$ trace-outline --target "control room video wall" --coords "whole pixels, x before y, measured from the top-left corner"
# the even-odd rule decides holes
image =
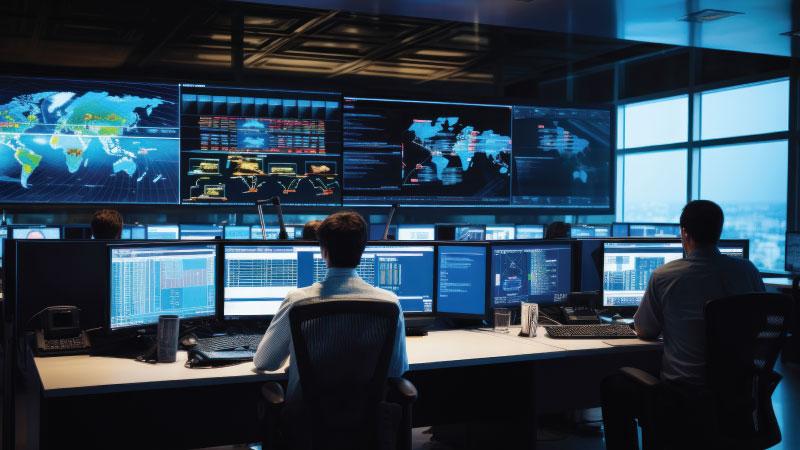
[[[341,93],[263,89],[195,84],[168,84],[9,77],[0,77],[0,203],[243,205],[251,205],[256,200],[279,196],[283,204],[297,206],[378,206],[396,203],[412,206],[515,207],[604,213],[613,210],[612,113],[610,107],[562,108],[534,105],[500,105],[344,97]]]

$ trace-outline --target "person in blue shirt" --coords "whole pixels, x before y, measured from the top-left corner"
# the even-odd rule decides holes
[[[392,302],[400,306],[397,296],[391,292],[371,286],[357,275],[356,270],[367,242],[367,225],[362,216],[355,212],[344,211],[332,214],[321,223],[317,231],[322,257],[327,262],[328,271],[325,279],[308,287],[298,289],[290,292],[282,303],[260,343],[254,358],[255,367],[260,370],[275,371],[281,368],[289,357],[289,379],[286,397],[288,403],[298,400],[302,396],[298,374],[294,361],[289,315],[292,306],[316,302],[330,302],[340,300],[356,300],[380,302]],[[394,348],[388,372],[388,377],[401,377],[408,369],[405,339],[405,331],[403,315],[401,310],[398,319]]]

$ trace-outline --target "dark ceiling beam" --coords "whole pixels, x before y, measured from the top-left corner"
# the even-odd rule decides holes
[[[436,26],[422,25],[422,29],[398,40],[393,40],[387,44],[371,51],[364,56],[356,60],[341,66],[327,76],[331,78],[356,72],[376,62],[390,59],[400,53],[419,43],[427,41],[434,41],[451,35],[456,31],[462,28],[464,24],[448,22]]]
[[[283,37],[270,42],[257,50],[244,60],[245,66],[257,64],[270,56],[279,52],[295,42],[300,38],[307,35],[312,34],[336,17],[341,12],[338,10],[333,10],[321,16],[314,17],[295,29],[289,34]]]

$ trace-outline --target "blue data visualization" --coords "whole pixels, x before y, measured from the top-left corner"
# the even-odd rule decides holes
[[[542,304],[562,303],[571,291],[572,283],[572,251],[570,243],[560,244],[511,245],[492,246],[491,265],[491,290],[494,307],[517,305],[522,302],[534,302]]]
[[[178,203],[179,169],[178,89],[176,85],[0,77],[0,201],[7,203]]]
[[[486,271],[487,249],[483,246],[451,246],[439,245],[438,264],[437,313],[444,313],[466,315],[484,316],[486,309],[486,279],[484,275]]]
[[[112,248],[111,252],[110,329],[116,329],[157,324],[159,316],[173,314],[185,319],[214,316],[216,312],[216,279],[215,275],[216,249],[215,245],[197,245],[193,246],[171,246]]]

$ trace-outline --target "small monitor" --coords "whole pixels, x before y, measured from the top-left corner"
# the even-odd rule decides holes
[[[516,234],[515,238],[519,240],[538,239],[543,239],[544,237],[545,229],[544,225],[516,225]]]
[[[434,245],[368,245],[363,253],[361,261],[357,269],[358,274],[370,285],[393,292],[399,299],[403,313],[433,313],[434,272]]]
[[[435,240],[435,227],[432,225],[399,225],[397,231],[397,240],[402,241],[431,241]]]
[[[124,225],[122,230],[121,239],[130,240],[145,240],[147,235],[146,232],[146,227],[142,225]]]
[[[534,302],[544,306],[563,303],[572,289],[572,244],[568,242],[559,243],[553,242],[541,242],[543,243],[507,244],[492,243],[491,248],[491,268],[490,275],[492,307],[516,306],[523,302]]]
[[[683,247],[679,241],[662,242],[631,242],[620,241],[616,242],[603,242],[603,293],[602,298],[604,307],[637,307],[640,303],[647,287],[651,276],[654,271],[665,264],[683,257]]]
[[[179,240],[179,229],[178,225],[147,225],[147,240]]]
[[[482,225],[465,225],[463,226],[457,226],[455,229],[455,241],[480,241],[485,240],[485,227]]]
[[[512,225],[487,225],[485,228],[485,239],[490,241],[499,240],[515,240],[515,227]]]
[[[728,256],[744,259],[749,259],[749,240],[732,240],[726,239],[719,242],[718,247],[721,253]]]
[[[61,239],[61,229],[56,227],[14,227],[12,230],[12,239]]]
[[[194,224],[182,224],[179,226],[180,236],[180,240],[208,240],[221,239],[223,236],[223,227],[219,225],[209,224],[196,225]]]
[[[110,273],[109,330],[114,331],[122,329],[157,325],[159,315],[177,315],[182,319],[190,319],[214,317],[216,312],[216,245],[194,245],[164,244],[141,246],[112,246],[110,252]]]
[[[607,225],[579,224],[572,224],[570,228],[570,238],[606,238],[611,237],[611,227]]]
[[[800,232],[791,232],[787,233],[786,240],[785,267],[786,271],[796,274],[800,272]]]
[[[247,240],[251,239],[251,227],[246,225],[228,225],[224,227],[224,238],[232,240]]]
[[[487,262],[487,246],[478,244],[460,245],[439,245],[438,253],[437,314],[481,318],[486,316],[487,293],[486,286],[486,277],[480,276],[486,272]]]
[[[265,226],[266,240],[279,240],[280,226]],[[264,240],[264,234],[260,225],[253,225],[251,228],[251,239],[258,240]],[[295,232],[295,228],[290,226],[286,226],[286,231],[289,239],[293,239]]]
[[[639,223],[637,224],[629,224],[629,237],[660,238],[671,238],[680,237],[680,225],[676,224],[651,224]]]
[[[613,223],[612,226],[612,237],[629,237],[630,230],[629,229],[629,224],[625,223]]]

